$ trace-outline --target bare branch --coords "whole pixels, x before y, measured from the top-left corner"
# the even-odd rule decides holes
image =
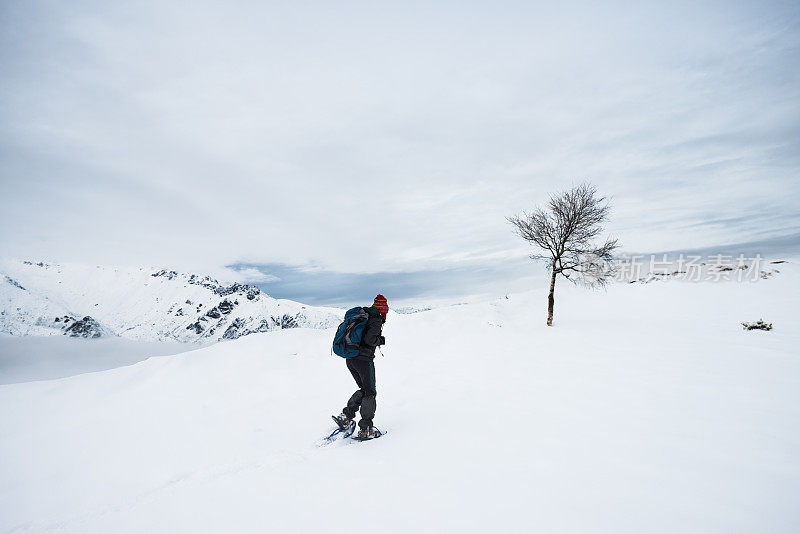
[[[593,287],[604,286],[612,279],[615,272],[614,251],[620,246],[616,239],[607,238],[603,244],[598,246],[594,242],[603,232],[603,226],[610,214],[610,207],[605,197],[598,197],[596,187],[588,183],[583,183],[559,194],[550,196],[545,209],[540,208],[506,219],[514,226],[515,232],[534,247],[545,252],[532,254],[530,259],[547,262],[552,278],[550,287],[548,325],[552,323],[553,296],[555,276],[559,274],[574,283]]]

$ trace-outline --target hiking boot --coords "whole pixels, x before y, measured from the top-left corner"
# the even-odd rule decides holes
[[[356,439],[360,441],[368,440],[380,437],[382,433],[376,427],[371,426],[365,429],[361,428],[358,433]]]
[[[336,423],[339,427],[340,430],[344,431],[348,429],[353,422],[353,419],[349,418],[343,413],[337,416],[332,416],[332,418]]]

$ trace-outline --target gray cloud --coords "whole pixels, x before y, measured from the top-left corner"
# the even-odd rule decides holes
[[[337,306],[346,308],[370,303],[377,293],[385,295],[393,308],[412,305],[453,304],[465,298],[488,298],[505,293],[523,291],[545,287],[543,270],[529,260],[519,259],[514,261],[485,263],[440,270],[424,270],[399,272],[347,273],[325,269],[276,264],[265,264],[259,265],[243,264],[231,265],[232,269],[242,274],[249,274],[252,278],[244,278],[275,298],[287,298],[315,305]],[[265,276],[272,277],[269,281],[263,281]]]

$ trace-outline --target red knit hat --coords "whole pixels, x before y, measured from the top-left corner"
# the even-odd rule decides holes
[[[378,309],[378,310],[385,320],[387,314],[389,310],[387,300],[382,294],[378,294],[374,299],[373,306]]]

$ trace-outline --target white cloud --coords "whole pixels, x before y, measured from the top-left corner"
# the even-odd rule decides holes
[[[266,273],[261,272],[258,268],[244,268],[235,270],[239,279],[251,283],[269,283],[278,282],[281,280],[279,277]]]
[[[649,5],[502,3],[380,7],[372,3],[317,5],[245,3],[222,7],[199,4],[188,10],[161,1],[130,7],[99,2],[77,6],[20,4],[4,12],[0,125],[0,247],[5,255],[116,264],[160,264],[189,270],[214,269],[236,262],[301,264],[358,272],[448,268],[478,260],[524,256],[527,252],[503,218],[542,201],[548,193],[589,177],[615,202],[613,230],[631,250],[690,248],[780,234],[798,225],[800,119],[797,5],[775,3]]]

